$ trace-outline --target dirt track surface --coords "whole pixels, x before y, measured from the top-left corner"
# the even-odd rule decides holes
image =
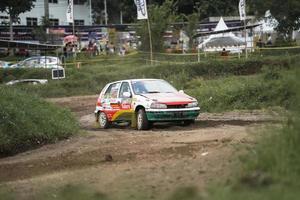
[[[255,141],[255,136],[259,133],[259,129],[267,122],[274,122],[274,116],[261,111],[254,111],[248,112],[244,111],[215,114],[202,113],[194,126],[182,127],[175,124],[159,124],[149,131],[138,131],[126,126],[116,126],[107,130],[100,130],[94,120],[93,112],[97,96],[83,96],[48,100],[57,104],[71,109],[79,119],[83,133],[61,142],[49,145],[11,157],[0,159],[0,186],[7,186],[22,199],[31,199],[44,188],[59,188],[67,184],[81,184],[106,194],[112,199],[164,199],[178,187],[189,186],[194,186],[202,190],[211,182],[219,181],[230,175],[231,169],[237,159],[237,155],[243,145],[252,145]]]

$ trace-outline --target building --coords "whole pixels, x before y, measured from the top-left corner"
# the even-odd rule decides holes
[[[52,26],[61,26],[70,25],[67,21],[66,12],[68,4],[68,0],[49,0],[49,19]],[[41,24],[42,19],[45,15],[44,0],[34,0],[34,8],[30,11],[19,15],[19,21],[14,25],[32,26],[36,26]],[[92,0],[73,0],[74,4],[74,19],[75,25],[79,26],[88,25],[92,25],[92,13],[90,4]],[[5,25],[8,21],[8,17],[6,13],[0,12],[0,24]]]

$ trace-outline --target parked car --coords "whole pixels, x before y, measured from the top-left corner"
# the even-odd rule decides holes
[[[11,66],[11,63],[10,62],[2,61],[0,59],[0,68],[7,68]]]
[[[22,79],[18,80],[13,80],[6,83],[6,85],[14,85],[18,84],[16,85],[25,84],[31,84],[33,85],[44,84],[48,83],[48,80],[46,79]]]
[[[52,68],[62,68],[62,64],[61,60],[57,57],[49,56],[35,56],[26,59],[20,62],[10,66],[12,67],[10,68]]]
[[[99,124],[101,128],[108,128],[112,122],[117,122],[128,121],[136,124],[137,130],[148,130],[154,122],[164,122],[175,121],[182,122],[185,126],[193,123],[198,116],[200,111],[197,100],[194,98],[189,96],[182,91],[178,91],[166,81],[159,79],[134,79],[130,80],[124,80],[110,83],[105,86],[99,96],[96,105],[95,114],[96,120]]]

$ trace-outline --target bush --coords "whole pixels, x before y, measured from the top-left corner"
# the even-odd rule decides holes
[[[250,166],[250,170],[259,170],[273,174],[277,178],[278,176],[283,179],[294,179],[298,181],[300,176],[300,156],[299,158],[300,150],[300,137],[299,133],[300,129],[300,96],[299,89],[300,83],[298,77],[300,73],[299,69],[295,74],[294,80],[290,78],[286,81],[289,81],[290,90],[295,91],[295,95],[289,100],[290,104],[289,113],[287,122],[283,124],[283,126],[278,129],[271,130],[275,133],[271,135],[267,134],[266,138],[260,142],[256,150],[258,154],[252,155],[252,161]]]
[[[247,155],[241,156],[241,165],[237,165],[241,168],[235,170],[235,175],[226,185],[221,185],[211,188],[209,196],[207,199],[225,200],[238,199],[262,199],[267,200],[298,199],[300,194],[299,190],[300,168],[300,137],[299,133],[300,129],[300,96],[299,89],[300,83],[298,79],[300,72],[299,70],[294,72],[294,76],[287,77],[285,82],[289,82],[289,90],[294,92],[294,95],[289,100],[290,106],[286,122],[285,120],[281,126],[275,126],[264,130],[263,135],[259,139],[256,145],[248,146],[249,150]]]
[[[71,135],[77,133],[79,129],[76,121],[72,114],[68,110],[62,109],[42,100],[35,96],[29,95],[24,92],[6,87],[0,87],[0,156],[10,155],[32,148],[39,146],[46,143],[56,142],[58,140],[69,137]]]
[[[7,81],[18,79],[25,79],[29,78],[34,79],[34,78],[41,79],[50,79],[51,77],[51,70],[49,69],[40,69],[36,68],[32,69],[20,68],[10,68],[12,69],[6,68],[7,69],[0,68],[0,83],[9,82]]]
[[[164,64],[151,66],[144,64],[146,63],[142,60],[144,53],[122,58],[111,58],[103,56],[103,61],[97,61],[97,63],[84,64],[79,70],[72,65],[68,65],[66,69],[66,79],[62,80],[49,80],[48,85],[36,86],[17,86],[30,93],[34,93],[44,97],[55,97],[81,95],[98,94],[105,84],[112,81],[135,78],[158,78],[165,79],[172,83],[178,89],[190,90],[196,88],[190,88],[189,83],[191,80],[200,78],[209,79],[219,79],[225,77],[236,75],[251,75],[261,73],[270,73],[265,77],[271,79],[275,78],[277,71],[287,70],[292,68],[299,59],[299,56],[293,56],[277,58],[272,57],[244,60],[225,60],[219,61],[215,60],[189,64]],[[50,78],[50,70],[36,69],[0,69],[0,81],[13,78],[10,75],[16,78]],[[171,60],[172,57],[161,55],[166,60]],[[193,92],[192,94],[199,95]],[[258,81],[265,81],[261,79]]]
[[[273,72],[269,72],[260,75],[248,76],[230,77],[221,79],[213,80],[194,79],[187,83],[186,88],[190,88],[185,91],[192,96],[196,97],[200,103],[202,111],[217,112],[238,109],[259,109],[274,106],[282,106],[288,108],[290,105],[290,99],[294,96],[294,92],[290,88],[290,83],[286,79],[289,75],[289,73],[278,72],[274,75],[268,75]]]

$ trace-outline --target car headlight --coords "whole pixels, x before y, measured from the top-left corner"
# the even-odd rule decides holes
[[[198,102],[192,102],[186,105],[188,106],[185,107],[190,108],[197,107],[198,106]]]
[[[166,104],[158,103],[152,103],[150,107],[150,108],[155,109],[166,109],[167,107],[167,105]]]

